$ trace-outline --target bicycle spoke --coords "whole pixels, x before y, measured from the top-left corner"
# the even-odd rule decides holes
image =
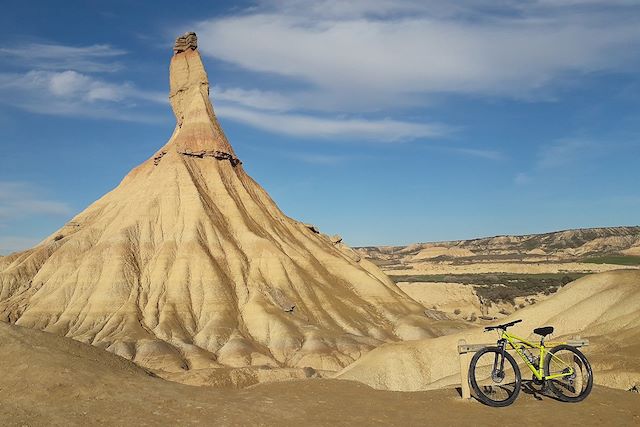
[[[587,384],[588,374],[581,360],[572,352],[565,350],[561,350],[555,353],[551,359],[549,365],[549,375],[564,375],[551,380],[557,389],[564,395],[568,397],[575,397],[581,394],[585,385]]]

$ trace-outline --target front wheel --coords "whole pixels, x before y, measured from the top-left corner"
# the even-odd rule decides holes
[[[497,347],[486,347],[476,353],[471,361],[469,369],[469,382],[478,400],[490,406],[497,407],[502,407],[507,406],[513,403],[517,397],[521,386],[521,373],[515,361],[511,355]]]
[[[545,377],[556,375],[562,375],[556,378],[547,379],[546,383],[548,384],[550,390],[561,400],[567,402],[577,402],[581,401],[587,397],[591,391],[593,386],[593,378],[592,369],[584,354],[574,347],[567,345],[560,345],[549,350],[545,358],[544,367]]]

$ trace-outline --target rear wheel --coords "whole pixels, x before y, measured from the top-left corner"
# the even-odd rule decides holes
[[[572,374],[553,379],[545,380],[549,388],[560,400],[567,402],[579,402],[586,398],[589,394],[593,386],[593,376],[591,367],[587,359],[577,348],[567,345],[561,345],[550,349],[545,358],[544,368],[545,376],[563,374],[567,374],[573,370]]]
[[[497,407],[502,407],[507,406],[514,402],[518,395],[521,385],[521,373],[515,361],[511,355],[497,347],[487,347],[475,353],[471,361],[469,369],[469,382],[478,400],[490,406]]]

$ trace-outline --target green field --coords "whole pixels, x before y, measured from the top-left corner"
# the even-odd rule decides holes
[[[555,283],[564,281],[572,281],[585,275],[584,273],[551,273],[529,274],[503,273],[484,273],[480,274],[453,274],[399,275],[390,275],[391,279],[395,282],[447,282],[480,285],[487,285],[499,283],[538,281],[540,282]]]
[[[580,273],[561,273],[529,274],[491,273],[489,274],[458,274],[436,275],[412,275],[404,276],[394,275],[390,276],[394,282],[446,282],[473,285],[477,294],[486,300],[495,302],[502,301],[514,303],[514,298],[531,296],[540,293],[549,294],[554,293],[563,286],[585,275]]]

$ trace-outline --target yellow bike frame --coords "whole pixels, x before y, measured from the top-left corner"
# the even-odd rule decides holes
[[[573,367],[567,365],[559,358],[555,354],[551,353],[551,357],[559,361],[569,369],[569,371],[557,374],[553,374],[546,376],[544,374],[544,360],[547,353],[549,353],[548,347],[542,340],[540,344],[535,344],[517,336],[509,333],[503,330],[500,336],[500,340],[506,340],[515,351],[522,359],[533,374],[538,380],[550,380],[562,377],[573,375],[574,371]],[[524,349],[532,349],[535,348],[539,350],[539,366],[535,367],[524,353]],[[563,344],[562,342],[554,342],[552,347]]]

